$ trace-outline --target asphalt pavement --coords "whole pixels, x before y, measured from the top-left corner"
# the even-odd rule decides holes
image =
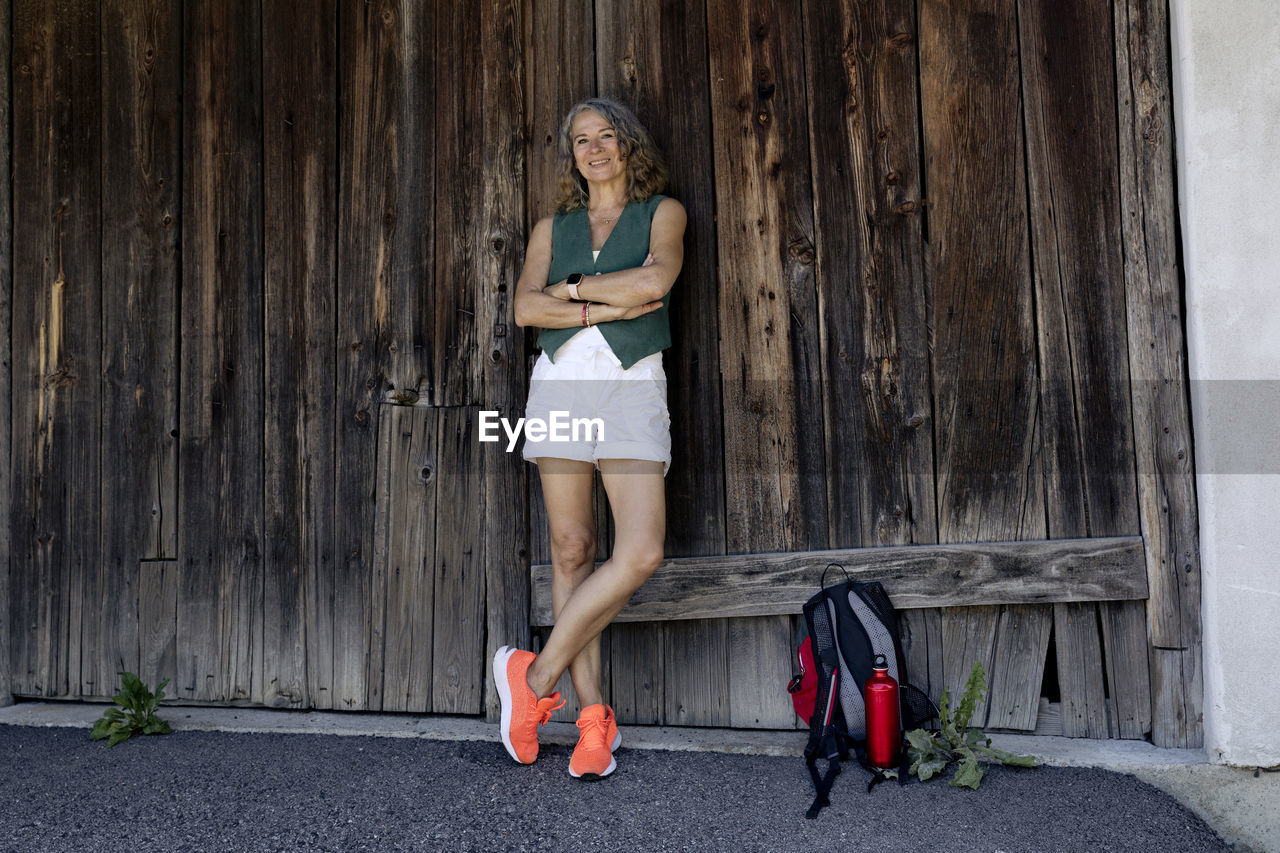
[[[955,789],[944,781],[879,786],[865,794],[864,773],[853,767],[837,781],[830,806],[814,821],[803,816],[813,793],[801,758],[627,748],[625,739],[612,777],[585,783],[568,776],[569,745],[547,744],[535,765],[519,766],[493,741],[441,741],[416,738],[178,730],[166,736],[136,737],[113,748],[89,739],[87,729],[0,725],[0,851],[216,851],[585,850],[636,851],[1208,851],[1231,850],[1199,817],[1166,794],[1130,775],[1092,768],[1042,767],[1026,770],[990,766],[978,791]]]

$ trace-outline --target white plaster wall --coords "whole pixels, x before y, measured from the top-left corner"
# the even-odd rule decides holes
[[[1172,53],[1180,212],[1186,280],[1188,346],[1203,576],[1205,739],[1210,759],[1235,765],[1280,765],[1280,4],[1272,0],[1171,0]]]

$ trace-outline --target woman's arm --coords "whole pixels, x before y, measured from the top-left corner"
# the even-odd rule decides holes
[[[604,274],[587,276],[577,288],[581,299],[627,308],[662,299],[669,292],[680,272],[683,261],[683,240],[687,219],[683,206],[676,199],[665,198],[655,211],[650,231],[650,253],[654,261],[641,266]],[[544,293],[562,300],[570,299],[566,283],[560,282],[545,288]]]
[[[582,326],[583,304],[567,301],[548,294],[544,286],[551,262],[551,220],[548,216],[536,224],[527,247],[525,263],[516,287],[514,306],[516,325],[555,329]],[[590,324],[637,317],[661,307],[661,300],[650,300],[634,306],[621,306],[605,304],[591,304],[590,309]]]

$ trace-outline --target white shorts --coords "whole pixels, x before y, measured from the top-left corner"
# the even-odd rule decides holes
[[[522,453],[525,459],[535,463],[539,457],[570,459],[598,464],[600,459],[636,459],[662,462],[664,477],[671,464],[670,419],[666,401],[666,381],[661,352],[650,355],[624,370],[597,329],[592,327],[574,336],[557,350],[554,364],[544,352],[534,365],[525,415],[527,421],[537,418],[550,425],[559,424],[559,430],[550,430],[543,440],[532,440],[526,430]]]

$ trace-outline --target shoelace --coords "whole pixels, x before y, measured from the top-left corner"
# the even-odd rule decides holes
[[[580,730],[580,741],[584,741],[590,736],[594,736],[598,739],[601,746],[606,745],[608,738],[608,720],[605,716],[588,719],[579,719],[576,724]]]
[[[540,716],[538,724],[539,726],[547,724],[551,719],[553,712],[557,710],[565,705],[565,700],[561,698],[558,692],[544,699],[538,700],[537,706]]]

